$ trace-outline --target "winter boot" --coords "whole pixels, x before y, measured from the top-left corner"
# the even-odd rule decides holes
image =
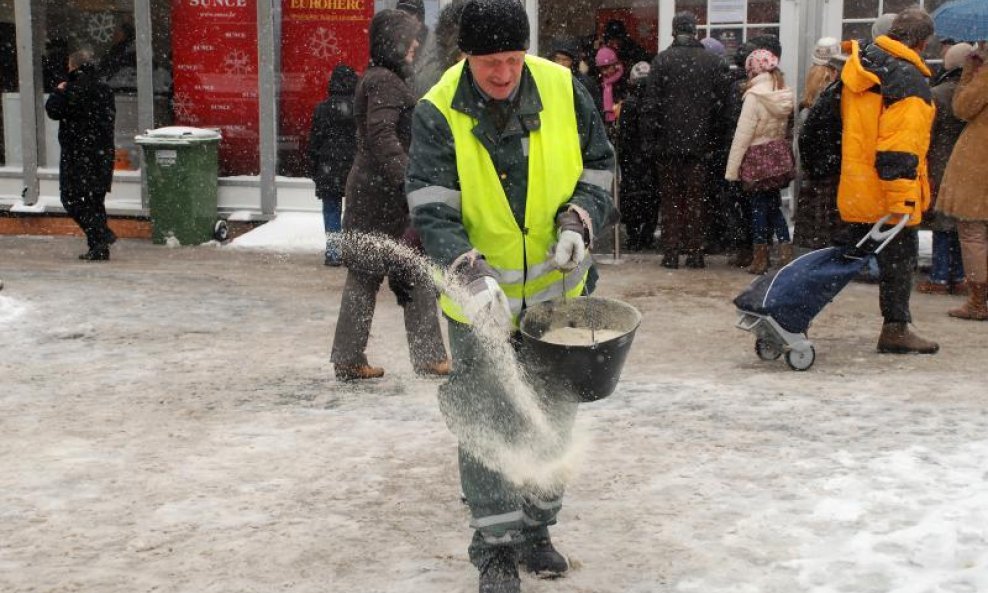
[[[769,265],[769,261],[768,244],[754,244],[753,258],[751,264],[747,269],[750,274],[761,275],[767,272]]]
[[[968,281],[964,280],[959,280],[961,281],[954,282],[949,285],[949,291],[951,295],[963,296],[967,296],[969,293],[969,289],[970,285]]]
[[[700,269],[705,268],[704,254],[701,250],[696,252],[692,252],[688,254],[685,263],[685,268],[696,269]]]
[[[940,346],[935,342],[924,339],[911,332],[906,322],[886,322],[883,326],[877,348],[879,353],[906,354],[934,354],[938,352]]]
[[[753,257],[753,253],[751,247],[744,246],[746,247],[738,247],[734,254],[731,255],[728,259],[728,265],[735,267],[745,268],[751,265]]]
[[[784,242],[779,244],[779,260],[778,264],[780,268],[785,266],[793,260],[794,252],[793,244],[790,242]]]
[[[986,304],[986,295],[988,295],[988,283],[984,283],[968,282],[968,300],[965,304],[958,308],[950,310],[948,314],[952,317],[971,320],[988,320],[988,304]]]
[[[555,549],[549,537],[547,536],[524,546],[520,555],[520,562],[528,572],[543,575],[549,578],[554,578],[560,576],[568,570],[569,564],[566,558]]]
[[[91,249],[87,252],[78,256],[80,260],[89,261],[107,261],[110,259],[109,248],[104,246],[102,247],[97,246]]]
[[[943,295],[947,295],[951,293],[951,288],[949,284],[936,282],[931,280],[920,281],[916,286],[916,291],[924,294]]]
[[[444,359],[439,361],[428,363],[416,368],[415,372],[420,375],[448,376],[451,371],[451,361],[448,359]]]
[[[496,546],[479,566],[479,593],[521,593],[517,561],[514,548],[510,546]]]
[[[358,364],[354,365],[342,364],[335,364],[335,375],[338,380],[343,381],[363,380],[368,379],[379,378],[384,375],[384,369],[379,367],[374,367],[367,364]]]
[[[675,250],[668,250],[664,252],[664,254],[661,263],[662,266],[668,269],[678,269],[679,265],[679,252]]]

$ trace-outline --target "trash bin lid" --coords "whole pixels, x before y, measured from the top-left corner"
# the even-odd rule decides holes
[[[221,139],[221,135],[218,130],[180,126],[169,126],[152,130],[148,130],[145,134],[136,136],[134,141],[140,144],[187,144],[196,142],[217,141]]]

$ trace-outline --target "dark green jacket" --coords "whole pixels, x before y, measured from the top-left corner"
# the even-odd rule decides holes
[[[483,96],[473,83],[467,66],[461,79],[453,101],[453,108],[478,120],[473,132],[488,150],[518,224],[523,229],[528,180],[527,138],[530,130],[538,129],[543,106],[533,79],[527,68],[523,72],[518,92],[502,132],[498,133]],[[587,90],[574,80],[574,98],[578,130],[582,147],[583,166],[588,180],[579,182],[569,203],[585,210],[592,222],[594,236],[615,216],[608,179],[612,178],[615,164],[613,150],[607,138],[603,123]],[[406,175],[406,194],[432,187],[460,191],[452,131],[437,107],[426,101],[419,101],[413,114],[410,160]],[[442,266],[449,266],[456,258],[472,249],[461,219],[460,211],[442,203],[435,202],[416,207],[412,212],[412,224],[419,234],[426,251],[432,259]]]

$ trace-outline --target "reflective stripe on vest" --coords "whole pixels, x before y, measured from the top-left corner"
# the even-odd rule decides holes
[[[581,146],[575,112],[572,77],[569,70],[541,58],[526,55],[525,62],[538,91],[543,107],[540,113],[541,128],[529,134],[528,179],[524,232],[517,224],[489,153],[472,132],[477,123],[471,116],[453,109],[452,104],[464,70],[464,61],[451,68],[423,99],[433,104],[445,118],[451,130],[456,150],[456,162],[460,185],[459,205],[465,230],[472,245],[499,274],[498,282],[508,298],[516,324],[523,307],[561,296],[578,296],[582,293],[590,263],[589,254],[583,265],[566,277],[552,264],[550,249],[556,241],[555,217],[559,209],[571,199],[577,184],[584,175]],[[458,306],[445,293],[441,299],[443,311],[449,317],[462,323],[469,323]],[[440,201],[452,202],[450,195]]]

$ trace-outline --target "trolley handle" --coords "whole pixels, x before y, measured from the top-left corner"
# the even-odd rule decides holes
[[[891,219],[893,215],[889,214],[877,221],[870,231],[859,241],[855,247],[856,254],[855,255],[847,254],[852,257],[856,255],[863,256],[867,254],[876,254],[882,251],[898,234],[908,223],[910,219],[909,215],[900,215],[900,220],[893,226],[885,231],[881,228]]]

